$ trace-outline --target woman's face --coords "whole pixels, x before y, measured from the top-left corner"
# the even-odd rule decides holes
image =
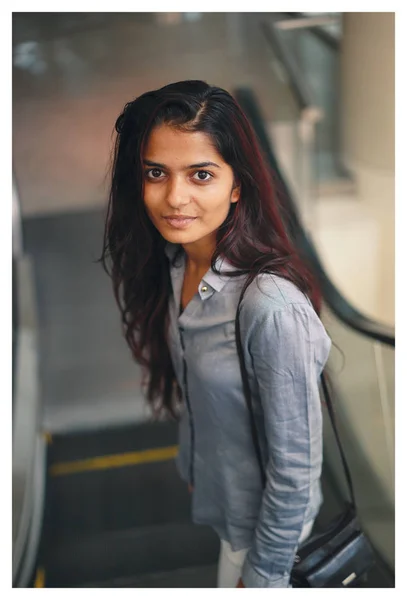
[[[235,187],[232,168],[225,162],[212,144],[210,136],[201,132],[183,132],[163,123],[152,130],[144,154],[144,201],[148,215],[160,234],[168,241],[181,244],[193,252],[197,256],[214,248],[217,230],[227,217],[231,203],[237,202],[239,198],[239,188]],[[195,218],[177,227],[165,217],[182,215]]]

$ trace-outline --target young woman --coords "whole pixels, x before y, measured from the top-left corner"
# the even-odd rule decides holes
[[[144,94],[126,105],[116,124],[117,136],[102,261],[111,276],[126,339],[136,361],[142,365],[146,395],[156,415],[168,414],[179,419],[179,453],[176,460],[179,472],[192,493],[192,518],[195,523],[211,525],[221,539],[218,575],[218,587],[287,587],[297,547],[309,534],[321,504],[322,420],[318,383],[330,349],[330,340],[319,318],[319,293],[311,275],[297,254],[283,226],[276,192],[252,128],[230,93],[201,81],[182,81]],[[264,489],[253,443],[238,358],[235,334],[235,313],[242,287],[246,287],[240,310],[241,337],[267,483]]]

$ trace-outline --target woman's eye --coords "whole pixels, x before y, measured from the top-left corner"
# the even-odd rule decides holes
[[[198,180],[203,182],[205,181],[209,181],[212,177],[212,175],[208,172],[204,171],[200,170],[202,171],[198,171],[195,175],[196,175]]]
[[[158,179],[160,178],[160,174],[162,174],[162,173],[161,169],[155,168],[154,168],[146,171],[146,174],[149,178],[154,179]]]

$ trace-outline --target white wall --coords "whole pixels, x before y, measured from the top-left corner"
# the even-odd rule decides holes
[[[345,161],[352,169],[352,163],[359,163],[363,166],[377,168],[394,174],[394,160],[395,73],[394,41],[395,13],[344,13],[343,20],[342,62],[341,67],[342,145]]]

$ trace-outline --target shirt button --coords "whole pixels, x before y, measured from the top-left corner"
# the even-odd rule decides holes
[[[208,286],[202,286],[201,290],[202,292],[206,292],[208,288],[206,287]]]

